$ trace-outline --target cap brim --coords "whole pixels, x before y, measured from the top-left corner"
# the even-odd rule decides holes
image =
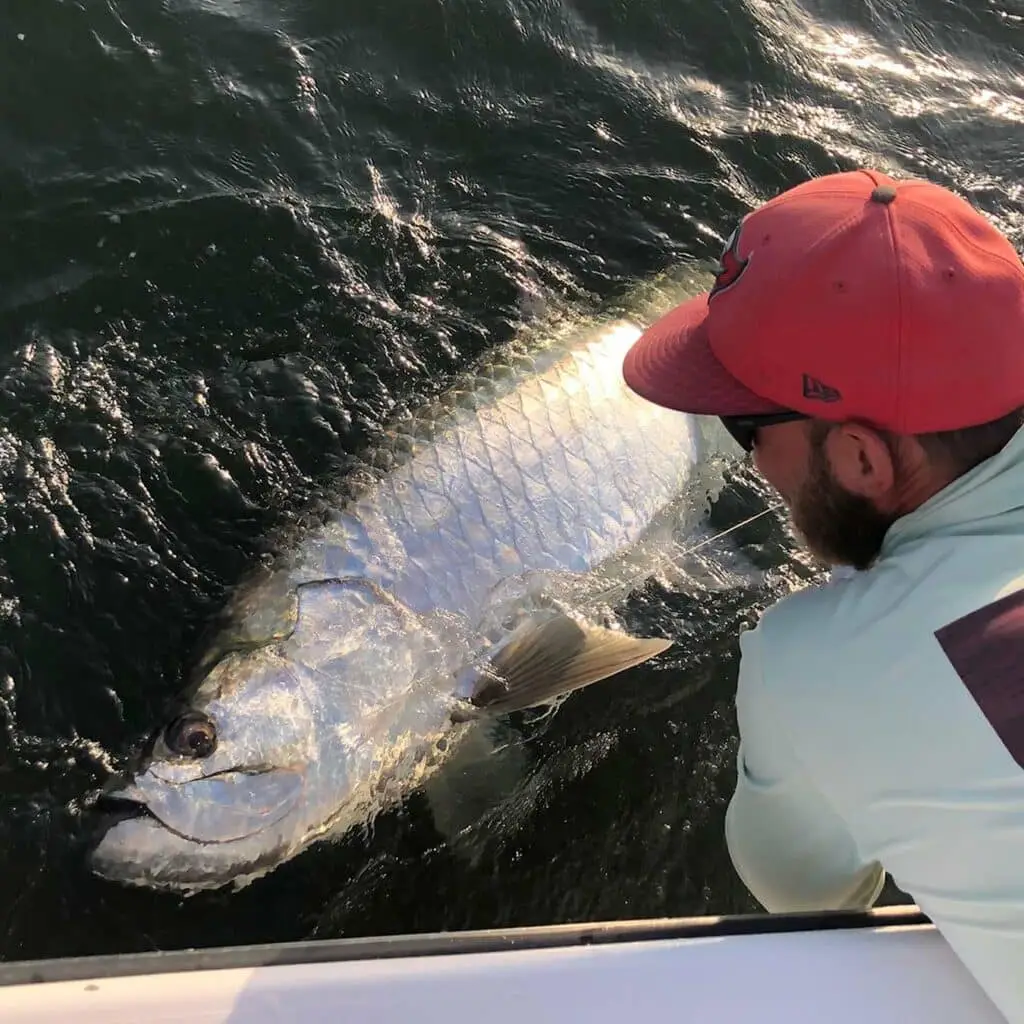
[[[631,348],[624,359],[623,376],[628,386],[644,398],[660,406],[688,413],[721,416],[757,415],[784,412],[782,407],[748,389],[727,371],[712,352],[707,324],[708,302],[707,295],[702,295],[681,304],[651,325]]]

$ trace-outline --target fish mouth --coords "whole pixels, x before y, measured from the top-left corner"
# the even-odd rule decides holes
[[[88,804],[84,812],[83,825],[83,840],[87,859],[91,860],[110,837],[120,834],[125,828],[134,829],[142,828],[165,831],[166,827],[145,803],[117,793],[101,793]]]
[[[82,841],[87,862],[92,863],[110,836],[115,835],[123,828],[132,828],[134,822],[146,828],[163,828],[161,824],[145,803],[114,793],[103,792],[89,801],[84,809]]]
[[[82,837],[84,860],[91,873],[104,880],[128,886],[189,894],[247,882],[272,869],[282,858],[282,838],[274,835],[268,843],[255,836],[237,841],[207,842],[183,834],[160,819],[149,806],[137,799],[114,793],[97,796],[87,809],[87,826]]]
[[[120,779],[110,784],[94,798],[89,814],[101,832],[138,835],[155,831],[169,833],[187,843],[202,846],[240,841],[281,827],[281,823],[301,810],[306,773],[294,769],[262,766],[258,768],[230,768],[186,781],[170,781],[151,768],[133,780]]]
[[[94,819],[99,828],[107,829],[126,821],[142,818],[157,820],[146,804],[128,797],[111,793],[105,793],[97,797],[90,809],[90,817]]]
[[[93,822],[91,847],[96,848],[105,836],[127,822],[144,822],[153,828],[166,831],[186,842],[201,845],[206,845],[204,841],[179,831],[163,820],[144,802],[125,795],[115,793],[100,795],[94,802],[90,810],[90,817]]]

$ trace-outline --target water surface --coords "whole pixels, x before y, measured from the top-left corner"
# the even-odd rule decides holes
[[[773,599],[813,575],[773,515],[704,551],[712,574],[677,593],[653,584],[628,609],[635,629],[672,630],[681,640],[670,660],[573,698],[534,740],[519,813],[501,816],[472,866],[443,846],[419,797],[379,821],[373,833],[315,849],[244,891],[182,898],[121,888],[88,876],[80,860],[78,802],[121,761],[179,686],[191,645],[232,584],[271,547],[271,537],[359,455],[399,401],[436,390],[454,372],[552,309],[597,308],[660,271],[713,260],[740,215],[806,177],[864,164],[957,187],[1019,243],[1023,226],[1024,4],[1019,0],[744,0],[381,0],[373,4],[319,0],[5,0],[0,22],[0,733],[0,957],[14,958],[754,909],[725,856],[721,822],[734,779],[736,632]],[[720,530],[764,508],[773,498],[741,466],[707,524]],[[732,573],[736,550],[758,573]]]

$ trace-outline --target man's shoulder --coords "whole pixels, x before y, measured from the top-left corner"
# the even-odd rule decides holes
[[[863,660],[866,646],[887,647],[899,636],[905,636],[905,629],[895,634],[896,621],[912,613],[907,604],[908,594],[914,590],[913,584],[899,571],[878,568],[863,572],[835,572],[822,582],[793,592],[765,610],[756,626],[741,642],[746,650],[755,644],[763,666],[771,674],[794,680],[802,675],[840,672],[849,660],[855,647],[857,660]]]
[[[909,666],[916,650],[928,658],[935,654],[938,633],[947,626],[1021,588],[1024,582],[1019,560],[1004,551],[1000,557],[950,542],[907,558],[887,560],[864,572],[838,571],[819,585],[808,586],[785,597],[763,613],[745,647],[756,645],[765,668],[789,677],[805,672],[842,674],[854,661],[863,668],[880,666],[898,660]]]
[[[764,611],[756,628],[763,635],[776,635],[795,630],[802,634],[816,634],[822,626],[832,624],[841,605],[850,601],[855,595],[859,598],[876,583],[869,573],[861,573],[841,568],[822,581],[790,593]]]

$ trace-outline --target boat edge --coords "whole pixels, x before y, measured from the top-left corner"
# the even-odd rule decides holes
[[[731,936],[815,931],[935,927],[917,905],[907,904],[856,912],[835,911],[788,914],[747,914],[683,918],[663,918],[402,935],[302,941],[64,958],[0,962],[0,987],[171,973],[412,957],[506,952],[516,950],[667,940],[720,938]]]

